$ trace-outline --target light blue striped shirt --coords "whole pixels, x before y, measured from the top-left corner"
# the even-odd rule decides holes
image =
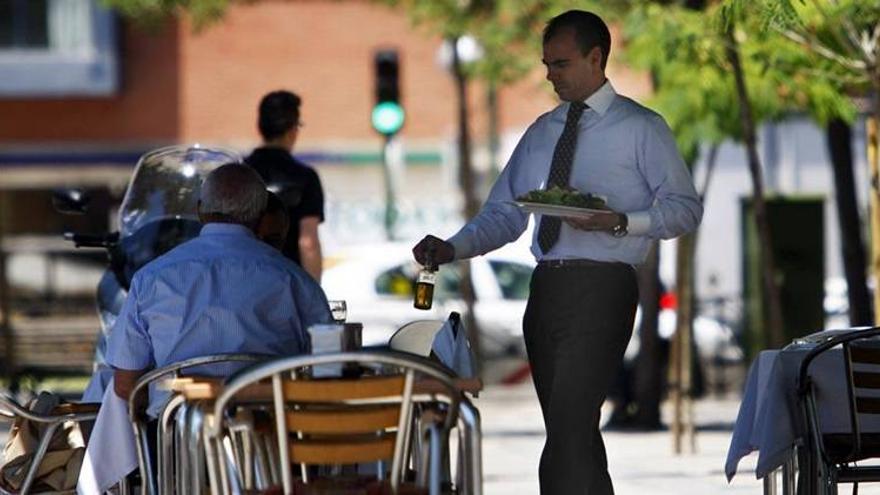
[[[584,102],[589,106],[579,121],[579,132],[569,185],[579,191],[605,197],[610,208],[628,215],[628,235],[617,238],[608,232],[582,231],[563,223],[558,242],[548,253],[542,254],[537,242],[537,227],[534,231],[531,250],[537,260],[586,258],[601,261],[617,261],[636,265],[644,261],[652,239],[670,239],[694,230],[700,222],[703,210],[689,173],[677,149],[672,133],[661,116],[626,97],[616,94],[610,82],[606,83]],[[541,116],[528,128],[499,177],[481,211],[448,241],[454,246],[456,260],[484,254],[517,239],[527,228],[528,216],[510,201],[534,189],[544,189],[556,143],[564,127],[569,104],[563,103]],[[537,214],[535,226],[539,224],[541,216]]]
[[[292,355],[311,352],[307,328],[316,323],[327,323],[332,321],[325,294],[317,283],[304,271],[273,248],[257,239],[247,227],[232,224],[211,223],[203,227],[198,237],[184,243],[140,269],[134,276],[127,299],[109,337],[107,362],[116,369],[139,370],[163,366],[190,358],[212,354],[239,352],[278,355]]]

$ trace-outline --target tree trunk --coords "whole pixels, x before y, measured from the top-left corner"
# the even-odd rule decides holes
[[[762,278],[766,308],[763,316],[765,336],[768,340],[769,347],[778,348],[785,344],[784,322],[781,307],[780,291],[776,279],[776,272],[769,225],[766,210],[761,163],[757,151],[755,132],[755,125],[738,49],[738,45],[734,35],[733,21],[725,32],[727,57],[732,66],[739,103],[744,142],[746,146],[753,189],[755,219],[760,243],[760,256],[762,264]]]
[[[458,37],[449,39],[452,47],[452,70],[455,82],[458,108],[458,140],[459,180],[464,200],[464,216],[467,221],[478,213],[479,204],[476,198],[474,176],[471,159],[471,141],[469,129],[469,116],[467,94],[467,80],[462,68],[457,46]],[[466,307],[464,322],[469,333],[471,345],[477,358],[478,367],[482,362],[482,351],[480,343],[481,333],[474,314],[475,296],[471,276],[471,267],[469,259],[461,262],[461,274],[460,291]]]
[[[867,262],[865,249],[862,238],[860,217],[857,204],[851,144],[851,127],[842,119],[834,119],[827,125],[826,133],[834,177],[838,220],[841,232],[842,256],[847,285],[850,326],[870,326],[873,320],[870,295],[867,286],[866,274]]]
[[[638,272],[639,291],[641,311],[641,324],[639,330],[639,351],[636,362],[634,392],[637,407],[633,426],[641,430],[656,430],[661,428],[660,405],[663,388],[663,357],[658,330],[659,304],[661,293],[659,274],[659,246],[654,242],[645,263],[640,266]]]
[[[871,266],[874,282],[880,281],[880,151],[878,147],[878,124],[880,124],[880,75],[874,82],[874,90],[873,107],[866,123],[867,129],[867,156],[870,174],[871,241],[872,245],[871,254]],[[874,321],[877,325],[880,318],[880,290],[874,289]]]
[[[682,438],[687,431],[692,437],[691,445],[693,443],[693,427],[689,412],[693,383],[693,376],[692,372],[695,361],[693,354],[693,304],[694,300],[693,281],[694,258],[697,234],[692,232],[678,239],[676,257],[676,289],[677,307],[676,330],[671,344],[670,387],[673,405],[673,423],[672,427],[674,447],[674,453],[682,453]]]

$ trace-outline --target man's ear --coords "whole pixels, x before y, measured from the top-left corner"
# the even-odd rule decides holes
[[[599,46],[595,46],[589,51],[588,57],[591,63],[601,67],[602,57],[602,52]]]
[[[199,199],[197,202],[197,213],[199,220],[201,223],[205,223],[205,219],[203,215],[202,206],[202,201]]]

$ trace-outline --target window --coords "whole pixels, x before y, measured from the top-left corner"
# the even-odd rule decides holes
[[[99,6],[97,0],[0,0],[0,75],[0,97],[79,96],[103,96],[115,94],[119,84],[115,18],[110,11]]]
[[[48,31],[47,0],[0,0],[0,49],[7,49],[48,48]]]
[[[528,299],[530,286],[531,275],[533,270],[529,266],[522,264],[510,262],[496,261],[490,261],[490,265],[496,277],[504,299],[523,300]]]
[[[387,295],[403,297],[413,297],[415,289],[415,281],[417,274],[417,269],[414,263],[406,263],[392,268],[380,274],[377,278],[375,283],[377,293],[381,295]]]

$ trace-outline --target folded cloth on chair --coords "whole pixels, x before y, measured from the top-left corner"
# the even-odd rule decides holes
[[[68,424],[57,429],[52,436],[48,450],[39,465],[32,490],[43,493],[50,489],[60,493],[72,491],[75,486],[83,456],[84,450],[78,425]],[[14,421],[4,452],[4,458],[7,462],[0,469],[0,488],[16,492],[20,490],[32,463],[46,425],[20,417]],[[42,392],[26,407],[36,415],[51,415],[62,402],[59,396],[46,392]]]
[[[452,312],[443,326],[436,334],[432,347],[432,352],[442,363],[451,369],[461,378],[470,378],[475,376],[475,369],[474,358],[466,332],[457,312]]]
[[[99,413],[96,419],[79,475],[77,493],[81,495],[96,495],[104,492],[117,483],[138,466],[134,432],[129,418],[127,402],[115,394],[112,378],[106,388]]]

